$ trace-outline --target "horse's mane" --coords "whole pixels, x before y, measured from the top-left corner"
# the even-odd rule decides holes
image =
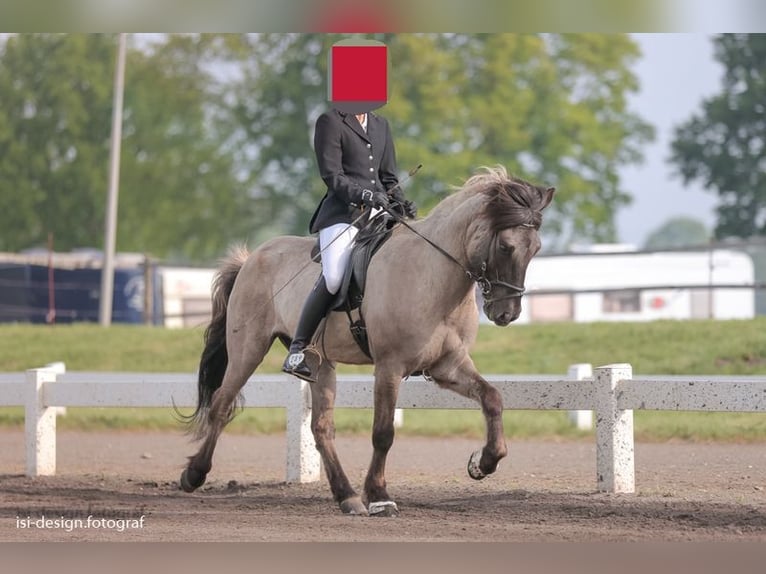
[[[472,176],[454,193],[440,203],[428,217],[445,215],[470,198],[483,193],[487,198],[482,215],[486,218],[493,232],[521,225],[527,225],[539,229],[542,221],[542,210],[545,200],[544,189],[527,181],[509,174],[503,166],[499,165],[494,167],[482,167]]]
[[[487,218],[493,231],[498,232],[504,229],[521,225],[527,225],[539,230],[542,220],[542,209],[545,205],[544,189],[520,178],[508,174],[503,166],[482,167],[479,172],[467,180],[463,188],[474,189],[488,196],[489,200],[485,207],[484,214]]]

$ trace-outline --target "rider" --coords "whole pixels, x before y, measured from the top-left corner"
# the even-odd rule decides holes
[[[392,198],[407,206],[410,211],[414,211],[414,205],[405,201],[398,185],[394,144],[387,119],[370,112],[362,113],[347,113],[335,107],[319,116],[315,126],[314,147],[320,174],[327,187],[327,191],[310,221],[310,233],[319,232],[322,272],[303,306],[298,325],[282,370],[312,383],[317,377],[306,362],[304,352],[340,287],[358,228],[350,224],[357,220],[363,209],[387,209]]]

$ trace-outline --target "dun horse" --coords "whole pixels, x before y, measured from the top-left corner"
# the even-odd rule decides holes
[[[336,391],[335,363],[370,364],[370,359],[352,339],[346,314],[331,312],[319,334],[318,352],[322,355],[317,382],[312,384],[312,430],[334,498],[344,514],[396,515],[398,510],[387,490],[384,465],[394,439],[394,414],[400,382],[412,373],[421,371],[439,386],[478,401],[486,421],[486,444],[470,456],[467,472],[476,480],[493,473],[507,452],[502,423],[502,401],[499,392],[478,373],[467,351],[477,335],[478,317],[474,287],[477,282],[484,293],[484,311],[491,321],[503,327],[519,317],[527,265],[540,248],[539,234],[543,211],[552,200],[554,188],[539,187],[508,175],[503,167],[484,169],[468,179],[460,189],[439,203],[428,216],[407,226],[399,225],[371,261],[361,311],[365,318],[374,368],[374,418],[372,434],[373,453],[361,498],[353,488],[342,467],[335,448],[333,411]],[[211,469],[213,453],[222,430],[231,418],[241,389],[277,338],[289,345],[302,304],[320,272],[319,264],[309,263],[312,238],[280,237],[267,242],[248,255],[244,249],[231,254],[221,267],[214,282],[212,320],[205,333],[205,346],[200,361],[197,408],[190,420],[202,444],[181,475],[181,487],[189,493],[202,485]]]

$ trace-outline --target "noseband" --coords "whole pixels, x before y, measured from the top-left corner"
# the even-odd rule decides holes
[[[526,288],[505,282],[499,279],[491,280],[486,276],[487,266],[486,260],[481,266],[479,275],[465,268],[464,269],[469,278],[476,282],[481,290],[485,303],[491,303],[517,297],[522,297]],[[497,297],[491,297],[493,290],[498,287],[507,289],[511,292],[505,295]]]
[[[494,280],[487,278],[487,272],[489,265],[489,254],[488,258],[481,264],[479,273],[472,272],[466,269],[468,276],[477,283],[481,290],[485,303],[491,303],[506,300],[511,298],[522,297],[526,288],[500,280],[496,270],[496,277]],[[492,297],[493,291],[499,287],[510,291],[506,294],[501,296]],[[519,227],[535,228],[530,224],[520,224]],[[497,237],[494,238],[493,245],[497,244]]]

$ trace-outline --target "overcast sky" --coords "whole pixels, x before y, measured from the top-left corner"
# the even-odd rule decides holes
[[[685,121],[694,113],[699,112],[702,99],[720,91],[723,68],[714,58],[710,34],[634,34],[644,55],[634,68],[641,82],[640,92],[631,99],[631,108],[656,128],[656,141],[645,149],[646,160],[643,165],[622,169],[621,175],[625,189],[633,196],[633,205],[618,212],[617,222],[619,238],[624,242],[642,246],[648,234],[673,217],[683,215],[699,219],[711,229],[714,225],[715,193],[703,192],[699,185],[684,187],[667,160],[670,154],[673,127]]]

